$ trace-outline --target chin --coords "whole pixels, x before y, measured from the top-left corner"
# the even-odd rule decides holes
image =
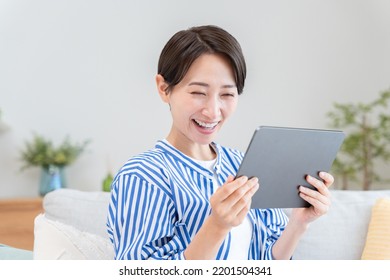
[[[202,145],[208,145],[214,141],[216,137],[216,135],[212,135],[214,136],[202,137],[197,137],[196,141],[195,142]]]

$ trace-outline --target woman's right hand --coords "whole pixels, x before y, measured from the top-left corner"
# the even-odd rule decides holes
[[[259,187],[258,180],[257,178],[253,178],[249,179],[244,176],[236,179],[232,176],[229,176],[225,184],[218,188],[216,192],[210,197],[210,203],[212,208],[210,216],[206,220],[185,251],[184,255],[186,259],[215,259],[218,251],[228,232],[234,227],[240,225],[243,221],[251,206],[251,199],[253,195]]]
[[[251,207],[251,199],[255,192],[258,190],[259,186],[258,178],[254,177],[249,179],[245,175],[235,179],[230,175],[224,185],[223,185],[211,196],[210,201],[212,209],[210,217],[217,224],[222,228],[230,231],[232,227],[240,225],[244,219]]]

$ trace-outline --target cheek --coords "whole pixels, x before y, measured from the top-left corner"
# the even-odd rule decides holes
[[[230,116],[231,115],[236,111],[238,103],[238,100],[232,100],[230,101],[225,103],[224,106],[224,112],[226,113],[224,113],[226,117]]]
[[[191,116],[198,113],[200,111],[204,108],[204,105],[201,100],[194,100],[188,99],[176,105],[177,111],[180,111],[180,114],[183,116]]]
[[[193,112],[193,106],[187,102],[182,102],[175,104],[176,103],[171,103],[171,112],[172,116],[176,121],[181,122],[188,119],[191,115]]]

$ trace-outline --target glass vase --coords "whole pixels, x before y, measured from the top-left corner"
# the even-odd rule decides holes
[[[48,167],[42,167],[41,174],[40,188],[39,191],[40,195],[43,196],[52,191],[57,190],[55,189],[65,188],[66,186],[64,170],[64,166],[57,166],[51,165]]]

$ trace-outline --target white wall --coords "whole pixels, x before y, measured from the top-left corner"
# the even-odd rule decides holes
[[[98,190],[108,169],[115,171],[131,156],[152,147],[157,139],[165,137],[170,126],[170,115],[168,109],[160,100],[155,89],[154,80],[159,51],[174,32],[194,25],[215,24],[227,29],[241,42],[247,61],[249,73],[238,111],[220,134],[218,141],[223,144],[245,150],[254,128],[259,125],[275,125],[309,127],[328,127],[325,115],[331,108],[333,102],[370,101],[379,92],[390,87],[390,1],[378,0],[302,0],[298,1],[282,0],[269,1],[261,0],[136,1],[71,0],[65,1],[35,0],[0,0],[0,107],[5,121],[12,129],[0,135],[0,197],[37,196],[40,169],[34,168],[20,172],[19,152],[25,140],[30,138],[34,131],[59,142],[68,134],[75,141],[92,139],[88,151],[67,169],[69,187],[84,190]]]

